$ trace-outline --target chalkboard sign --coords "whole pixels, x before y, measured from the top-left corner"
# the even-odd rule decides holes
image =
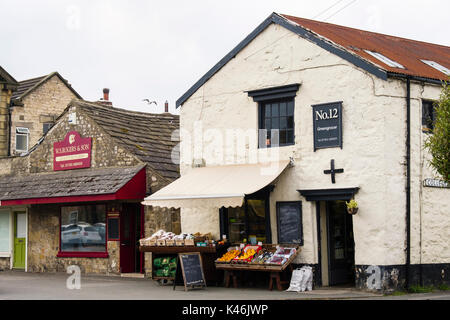
[[[197,252],[198,253],[179,253],[178,255],[181,266],[182,273],[184,282],[185,290],[187,290],[187,287],[194,287],[198,286],[202,287],[206,287],[206,283],[203,271],[201,255]]]
[[[278,244],[296,244],[303,245],[302,220],[302,211],[301,202],[277,202],[277,215],[278,237]]]
[[[329,103],[316,105],[312,105],[313,111],[314,146],[314,152],[318,149],[339,147],[342,148],[342,102],[335,102],[333,103]]]
[[[120,240],[119,227],[119,217],[108,217],[108,240],[111,241],[118,241]]]

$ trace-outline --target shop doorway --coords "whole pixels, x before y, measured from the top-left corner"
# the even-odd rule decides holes
[[[18,269],[25,269],[26,251],[27,226],[27,218],[25,212],[14,212],[14,233],[13,264],[13,268]]]
[[[328,282],[329,286],[344,285],[354,285],[355,281],[355,271],[354,242],[352,216],[346,212],[346,201],[326,201],[326,220],[327,228]]]
[[[141,235],[141,209],[139,204],[123,204],[122,211],[120,215],[120,269],[121,273],[141,273],[141,262],[142,256],[139,251],[138,243]]]

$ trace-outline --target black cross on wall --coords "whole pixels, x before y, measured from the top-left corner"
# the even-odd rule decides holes
[[[335,176],[336,173],[343,173],[344,171],[344,169],[335,169],[335,161],[333,158],[331,161],[331,170],[324,170],[324,174],[331,174],[331,179],[333,184],[335,184],[336,183]]]

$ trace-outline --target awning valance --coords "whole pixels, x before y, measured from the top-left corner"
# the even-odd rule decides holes
[[[192,170],[167,186],[145,199],[143,205],[172,208],[213,207],[238,207],[242,205],[246,195],[252,194],[260,190],[268,185],[276,179],[284,170],[289,165],[290,161],[280,161],[267,163],[220,166],[196,168]]]

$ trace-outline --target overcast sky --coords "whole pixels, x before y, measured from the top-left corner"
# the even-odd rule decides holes
[[[140,111],[154,112],[163,110],[164,100],[169,100],[170,111],[174,111],[175,101],[215,64],[273,12],[281,13],[333,23],[351,27],[450,46],[450,37],[448,31],[450,4],[449,0],[373,0],[223,0],[167,0],[163,1],[143,0],[13,0],[0,0],[0,65],[18,81],[48,74],[56,70],[70,82],[76,91],[86,100],[95,101],[102,97],[102,88],[110,88],[110,98],[115,106]],[[158,109],[143,102],[144,98],[158,101]]]

